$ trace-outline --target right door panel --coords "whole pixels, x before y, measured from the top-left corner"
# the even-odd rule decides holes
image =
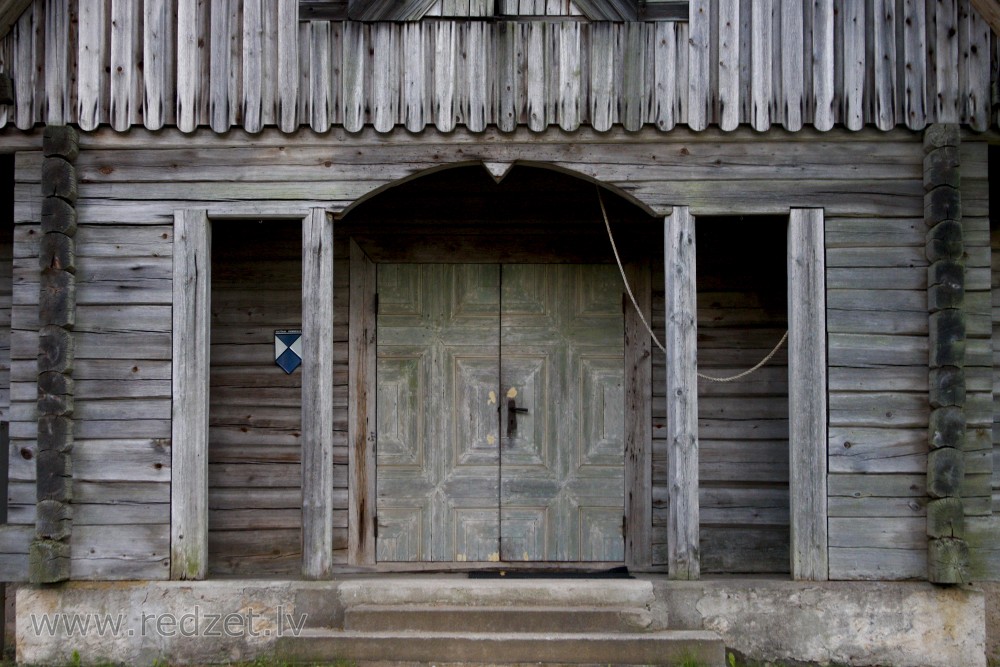
[[[623,523],[624,493],[623,351],[624,339],[620,278],[612,266],[584,265],[504,265],[502,269],[501,322],[501,356],[500,557],[508,561],[622,561],[624,556]]]

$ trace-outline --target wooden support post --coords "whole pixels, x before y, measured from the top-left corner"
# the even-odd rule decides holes
[[[208,546],[208,442],[211,260],[211,230],[206,210],[182,210],[175,213],[173,259],[172,423],[171,556],[171,579],[204,579],[207,570]]]
[[[650,335],[634,307],[628,303],[625,318],[625,458],[626,502],[625,561],[627,566],[641,568],[650,566],[652,562],[651,532],[652,528],[652,406],[649,398],[652,394],[652,360]],[[651,278],[648,262],[627,264],[626,272],[636,300],[647,322],[651,321]]]
[[[667,432],[669,465],[668,474],[669,509],[668,518],[668,575],[674,579],[698,579],[700,574],[699,535],[700,514],[699,509],[697,371],[697,349],[695,223],[687,207],[675,207],[672,214],[665,219],[666,360]]]
[[[303,575],[310,579],[325,579],[332,577],[333,557],[333,395],[334,386],[333,341],[334,311],[334,272],[333,223],[324,209],[314,208],[303,221],[302,293],[303,297],[302,430],[302,509]]]
[[[828,575],[827,488],[827,389],[824,215],[822,209],[792,209],[789,222],[788,244],[789,400],[789,437],[791,536],[791,572],[795,580],[826,580]]]
[[[350,250],[349,385],[349,467],[348,562],[353,565],[371,565],[375,563],[375,521],[376,517],[375,452],[375,436],[376,336],[375,284],[377,267],[358,245],[352,240]]]

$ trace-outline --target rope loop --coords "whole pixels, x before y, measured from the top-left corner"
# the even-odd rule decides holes
[[[666,349],[652,330],[634,296],[624,270],[615,241],[613,236],[600,187],[595,184],[597,191],[599,203],[611,246],[626,292],[642,323],[653,341],[660,350],[666,354]],[[781,338],[771,351],[758,363],[750,369],[729,377],[714,377],[697,372],[699,378],[714,382],[722,383],[733,382],[748,376],[762,367],[770,361],[786,341],[790,333],[786,330]]]

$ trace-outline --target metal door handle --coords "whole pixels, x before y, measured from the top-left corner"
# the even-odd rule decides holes
[[[515,399],[512,398],[507,401],[507,438],[514,437],[517,431],[517,414],[521,413],[528,414],[528,408],[517,407],[516,404]]]

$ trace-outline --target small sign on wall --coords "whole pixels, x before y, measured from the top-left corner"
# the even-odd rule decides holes
[[[275,342],[275,363],[288,374],[290,374],[301,365],[301,335],[302,333],[300,329],[285,329],[281,330],[275,330],[274,334]]]

